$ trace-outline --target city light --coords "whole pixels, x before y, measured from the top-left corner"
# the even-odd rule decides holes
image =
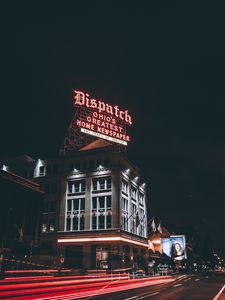
[[[107,242],[120,241],[141,246],[148,248],[148,244],[147,244],[122,237],[116,236],[118,237],[107,237],[89,238],[62,238],[57,240],[58,243],[78,243],[95,242]]]
[[[4,164],[2,168],[3,171],[8,171],[8,169],[6,165]]]
[[[125,173],[128,174],[130,173],[130,169],[129,168],[125,170]]]
[[[97,168],[98,173],[99,172],[105,170],[105,168],[101,165],[100,164]]]

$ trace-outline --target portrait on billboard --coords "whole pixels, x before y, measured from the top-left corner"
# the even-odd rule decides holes
[[[186,247],[185,236],[183,235],[179,235],[181,236],[171,236],[168,238],[162,238],[162,252],[168,256],[175,260],[182,260],[187,258],[186,253]]]

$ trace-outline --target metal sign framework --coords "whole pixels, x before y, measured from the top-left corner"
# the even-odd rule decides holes
[[[77,118],[80,117],[88,116],[90,113],[89,109],[85,107],[75,107],[75,112],[73,118],[71,122],[64,138],[63,144],[60,150],[60,154],[64,156],[66,156],[73,152],[77,151],[78,150],[88,144],[94,141],[98,138],[81,132],[81,129],[76,123]],[[126,147],[123,146],[118,144],[113,143],[113,146],[120,152],[126,152]]]

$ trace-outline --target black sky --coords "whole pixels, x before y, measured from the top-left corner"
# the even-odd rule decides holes
[[[1,139],[0,155],[3,157],[27,153],[35,158],[57,155],[67,128],[73,114],[73,89],[78,88],[86,90],[96,97],[130,110],[134,118],[134,124],[129,130],[132,140],[128,148],[128,158],[141,168],[144,180],[149,184],[149,214],[163,223],[174,223],[178,225],[189,225],[211,236],[217,249],[224,247],[225,209],[225,88],[225,54],[224,33],[225,29],[224,8],[222,2],[192,1],[167,1],[163,2],[153,1],[69,1],[58,4],[54,1],[46,3],[18,1],[2,8],[3,31],[1,38],[1,117],[0,121]]]

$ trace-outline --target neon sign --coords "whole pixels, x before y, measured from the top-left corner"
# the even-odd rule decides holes
[[[76,91],[75,89],[74,104],[78,109],[76,121],[76,125],[81,128],[81,132],[117,143],[121,144],[126,146],[128,141],[130,141],[130,137],[126,133],[126,125],[132,125],[132,118],[127,110],[122,110],[116,105],[111,105],[99,100],[94,99],[89,97],[90,95],[81,91]]]

